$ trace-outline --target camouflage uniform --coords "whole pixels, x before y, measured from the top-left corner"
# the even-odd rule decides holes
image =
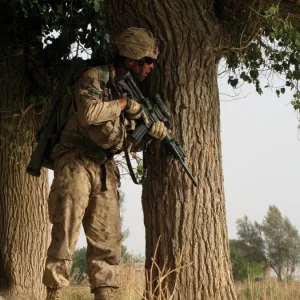
[[[59,144],[55,146],[52,154],[54,161],[54,179],[52,184],[48,202],[50,219],[53,225],[51,243],[48,250],[43,282],[48,288],[48,300],[54,299],[58,288],[68,285],[71,266],[71,258],[79,236],[81,223],[84,228],[87,239],[87,256],[88,274],[91,286],[91,291],[95,293],[95,299],[111,299],[109,289],[118,287],[116,267],[120,260],[121,242],[120,214],[118,198],[119,174],[118,169],[113,159],[113,154],[122,150],[127,129],[134,130],[135,123],[132,115],[129,121],[120,116],[122,110],[118,99],[125,98],[115,81],[115,71],[112,66],[87,68],[70,92],[73,103],[73,112],[62,133]],[[151,32],[147,29],[131,27],[124,31],[115,41],[120,55],[135,60],[139,60],[143,57],[157,58],[158,52],[157,44]],[[153,133],[149,132],[154,138],[161,138],[161,132],[165,135],[166,128],[157,133],[153,128]],[[103,150],[108,159],[103,163]],[[137,151],[140,145],[132,145]],[[131,108],[125,112],[131,113]]]
[[[78,150],[77,147],[62,141],[54,149],[53,155],[54,161],[54,179],[52,184],[48,202],[50,220],[53,225],[51,243],[49,248],[43,281],[46,286],[52,287],[56,286],[61,287],[68,285],[71,265],[71,258],[79,236],[81,223],[84,228],[87,239],[87,251],[88,273],[92,291],[97,287],[101,286],[118,287],[115,266],[120,262],[121,236],[120,218],[118,198],[119,172],[115,162],[111,159],[100,165],[89,155],[89,151]],[[88,68],[73,88],[74,110],[75,112],[68,121],[62,135],[74,134],[78,138],[88,138],[104,149],[109,149],[111,153],[119,151],[122,147],[125,134],[125,127],[128,121],[123,124],[120,120],[121,109],[118,101],[103,101],[105,97],[109,96],[105,86],[108,83],[101,79],[101,72],[105,73],[102,68]],[[109,73],[113,75],[112,68]]]

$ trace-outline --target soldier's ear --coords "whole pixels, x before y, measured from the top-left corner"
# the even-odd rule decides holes
[[[128,58],[126,58],[126,62],[124,62],[128,64],[128,66],[132,66],[134,64],[135,60]]]
[[[136,60],[128,58],[126,58],[125,63],[126,68],[132,71],[136,70],[137,66],[138,66],[138,62]]]

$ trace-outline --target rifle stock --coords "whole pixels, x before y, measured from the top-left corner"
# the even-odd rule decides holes
[[[45,154],[48,149],[49,151],[49,144],[51,143],[51,139],[56,132],[57,130],[56,126],[57,122],[56,122],[58,106],[56,102],[53,104],[55,105],[48,122],[43,131],[42,129],[41,132],[38,143],[35,148],[31,156],[30,162],[27,166],[26,171],[29,174],[33,176],[39,177],[41,173],[40,171],[43,165],[46,165],[47,163],[45,160]]]

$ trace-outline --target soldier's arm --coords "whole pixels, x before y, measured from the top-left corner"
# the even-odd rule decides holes
[[[75,103],[75,109],[78,113],[79,120],[82,126],[94,125],[98,125],[104,122],[114,120],[120,117],[121,112],[125,107],[127,103],[126,98],[118,99],[106,102],[102,99],[104,98],[103,91],[100,86],[99,77],[99,70],[95,68],[90,68],[83,72],[83,73],[75,85],[74,91]]]

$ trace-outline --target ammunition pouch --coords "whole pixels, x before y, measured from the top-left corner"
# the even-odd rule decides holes
[[[82,151],[93,161],[100,165],[106,162],[106,160],[111,159],[113,158],[113,154],[103,149],[98,145],[91,140],[77,133],[73,132],[63,132],[61,135],[60,139],[59,144],[68,148],[74,148],[78,150]]]

